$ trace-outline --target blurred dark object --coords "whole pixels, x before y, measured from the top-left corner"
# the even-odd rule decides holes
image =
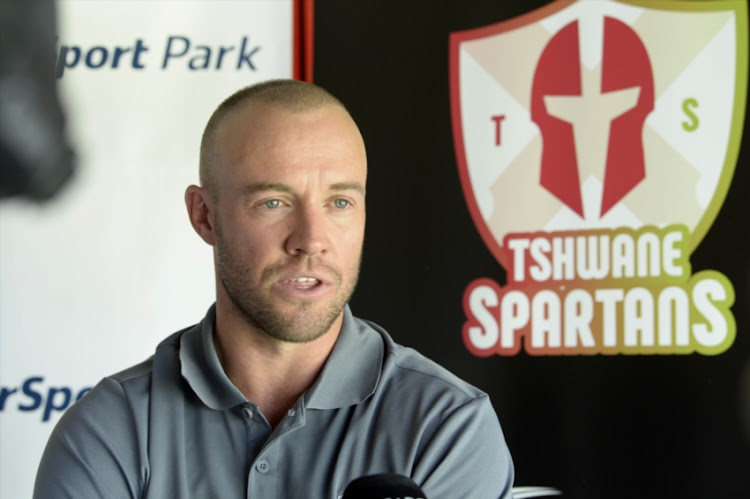
[[[1,0],[0,5],[0,198],[21,196],[40,201],[50,199],[71,176],[74,170],[72,150],[64,135],[64,116],[57,95],[55,74],[56,16],[54,0],[33,0],[27,1]]]

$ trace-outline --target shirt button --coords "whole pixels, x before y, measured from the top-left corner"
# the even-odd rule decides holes
[[[295,409],[291,409],[288,411],[288,415],[291,417],[295,416],[296,412],[296,410]]]
[[[268,461],[264,459],[262,459],[256,463],[255,467],[258,472],[264,474],[268,472],[270,468],[270,465]]]
[[[243,407],[242,410],[242,414],[245,419],[249,420],[253,418],[253,412],[251,408],[249,407]]]

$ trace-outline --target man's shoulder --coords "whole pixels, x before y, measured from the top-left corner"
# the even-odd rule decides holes
[[[157,365],[176,361],[179,352],[179,343],[181,335],[190,328],[186,328],[170,335],[159,343],[154,354],[145,360],[112,374],[108,375],[101,379],[87,395],[81,399],[82,406],[99,405],[109,406],[114,398],[126,400],[131,404],[147,404],[154,371]]]
[[[187,328],[171,334],[160,342],[156,349],[156,353],[145,360],[104,378],[121,384],[126,383],[131,383],[151,377],[153,371],[155,359],[158,359],[164,356],[176,356],[178,352],[181,335],[191,328]]]
[[[139,363],[122,370],[114,374],[108,376],[105,378],[120,383],[135,382],[137,380],[150,377],[153,369],[153,355],[147,359]]]
[[[395,344],[390,351],[395,367],[400,371],[400,375],[421,379],[422,383],[439,387],[447,391],[455,391],[464,395],[469,398],[476,398],[486,395],[483,391],[462,379],[444,367],[413,349],[399,344]]]
[[[394,382],[408,386],[412,389],[414,394],[420,393],[437,394],[452,394],[459,401],[467,402],[471,400],[488,396],[483,391],[462,379],[441,365],[427,357],[413,348],[399,344],[381,327],[369,321],[363,321],[382,335],[385,345],[385,354],[383,374],[383,381],[387,383]]]

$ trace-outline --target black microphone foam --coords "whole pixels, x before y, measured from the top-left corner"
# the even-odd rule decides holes
[[[344,492],[342,499],[427,499],[423,491],[408,477],[394,473],[382,473],[380,474],[370,475],[358,478],[349,483]]]

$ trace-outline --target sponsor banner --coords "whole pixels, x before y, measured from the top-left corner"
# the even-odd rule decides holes
[[[488,26],[450,34],[450,73],[454,143],[464,195],[478,232],[508,277],[503,285],[480,275],[465,288],[463,303],[466,318],[461,335],[468,350],[478,356],[529,354],[535,355],[650,354],[720,354],[732,346],[737,330],[732,308],[735,297],[733,282],[717,270],[691,271],[690,256],[706,236],[723,203],[735,169],[743,127],[747,81],[748,35],[746,2],[604,2],[559,0],[528,14]]]
[[[184,188],[198,181],[198,149],[203,126],[219,101],[238,88],[269,78],[293,76],[293,0],[213,1],[113,1],[101,2],[62,0],[57,3],[59,27],[55,71],[67,123],[67,131],[77,155],[76,176],[53,200],[41,205],[18,200],[4,201],[0,209],[0,435],[0,497],[30,497],[36,468],[50,431],[65,409],[89,390],[101,377],[148,358],[161,338],[200,319],[214,299],[211,249],[192,232],[183,202]]]

